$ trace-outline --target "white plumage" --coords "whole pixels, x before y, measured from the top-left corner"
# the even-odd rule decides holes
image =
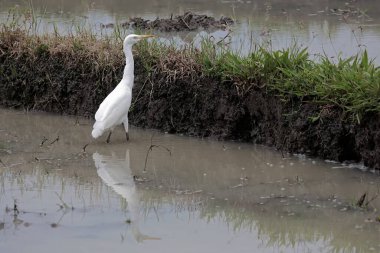
[[[132,96],[132,90],[134,82],[134,62],[132,52],[132,45],[145,38],[156,37],[153,35],[139,35],[131,34],[126,37],[123,44],[123,49],[126,59],[126,64],[124,70],[123,77],[119,84],[115,88],[104,100],[101,104],[95,115],[95,119],[96,121],[93,127],[92,135],[95,139],[101,136],[105,131],[110,130],[107,140],[109,143],[112,132],[117,125],[123,124],[125,129],[127,142],[129,140],[128,112],[131,104]]]
[[[114,127],[123,123],[125,128],[126,133],[128,133],[128,112],[131,104],[132,92],[132,88],[126,87],[124,78],[115,88],[105,99],[101,104],[98,110],[95,115],[96,122],[93,127],[92,136],[96,138],[100,137],[106,130],[110,129],[111,130],[110,134],[113,131]]]

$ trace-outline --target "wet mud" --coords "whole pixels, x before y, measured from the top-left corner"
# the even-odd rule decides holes
[[[178,15],[173,18],[173,14],[168,18],[157,18],[154,20],[145,19],[141,17],[133,17],[128,21],[120,23],[123,28],[131,28],[139,30],[156,30],[162,32],[194,31],[199,29],[210,30],[220,29],[223,30],[234,24],[234,20],[229,17],[222,17],[218,20],[211,16],[201,14],[197,14],[192,12],[186,12],[182,15]],[[106,24],[101,24],[101,28],[113,28],[115,24],[111,23]]]

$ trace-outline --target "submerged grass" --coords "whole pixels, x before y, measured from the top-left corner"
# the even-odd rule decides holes
[[[198,76],[205,76],[235,85],[239,93],[242,97],[253,89],[262,88],[286,101],[297,98],[304,102],[336,106],[359,123],[363,115],[368,112],[380,112],[380,69],[370,60],[366,51],[361,55],[357,55],[347,59],[339,58],[334,62],[327,56],[322,56],[318,59],[311,59],[307,49],[294,46],[286,49],[271,51],[261,47],[257,47],[248,55],[242,56],[232,51],[222,43],[215,43],[206,38],[198,46],[190,45],[179,48],[172,44],[161,43],[156,41],[139,43],[135,48],[136,59],[141,63],[147,74],[158,70],[165,74],[168,82],[173,82],[182,78],[188,78],[192,81],[196,81]],[[93,85],[115,84],[119,78],[118,74],[124,63],[121,47],[122,32],[120,26],[116,26],[113,34],[99,36],[85,29],[76,29],[71,35],[60,35],[55,28],[53,34],[36,35],[37,28],[39,23],[32,11],[25,11],[22,23],[19,16],[12,13],[10,20],[0,28],[0,56],[1,60],[0,73],[3,77],[2,82],[10,81],[16,77],[19,70],[15,66],[7,71],[5,65],[14,58],[24,57],[27,64],[33,65],[35,61],[47,60],[54,61],[61,61],[66,71],[77,69],[71,75],[79,71],[78,79],[88,75],[96,76],[99,80]],[[54,71],[64,71],[63,67]]]

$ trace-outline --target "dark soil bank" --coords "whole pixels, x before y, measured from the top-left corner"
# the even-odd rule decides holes
[[[339,109],[332,106],[326,106],[322,107],[314,104],[306,104],[296,99],[289,102],[282,102],[280,98],[264,89],[256,88],[243,95],[239,91],[232,83],[215,80],[189,73],[176,80],[168,78],[167,70],[160,69],[153,72],[150,78],[153,82],[148,82],[144,85],[139,81],[135,87],[135,95],[138,91],[140,96],[136,97],[135,104],[131,112],[131,116],[133,124],[144,127],[159,129],[173,133],[183,133],[202,137],[215,136],[222,139],[239,140],[273,146],[280,150],[298,153],[304,153],[326,159],[341,161],[363,161],[365,165],[373,168],[380,169],[380,118],[378,113],[367,114],[360,124],[350,124],[342,120],[344,116]],[[169,66],[186,66],[176,59],[176,62],[168,63]],[[311,121],[317,114],[320,119]]]
[[[201,66],[192,59],[174,52],[157,64],[148,73],[138,52],[135,60],[136,76],[133,99],[130,115],[130,122],[137,126],[158,129],[172,133],[183,133],[194,136],[207,137],[216,137],[221,139],[238,140],[274,146],[280,150],[308,154],[326,159],[339,160],[363,161],[365,165],[380,170],[380,113],[366,113],[359,124],[346,121],[342,111],[334,106],[306,103],[296,98],[284,102],[274,93],[258,87],[243,92],[234,83],[209,77],[201,73]],[[120,49],[101,44],[102,50],[95,46],[83,47],[83,42],[74,41],[70,47],[62,47],[61,42],[47,46],[37,46],[32,50],[23,47],[26,38],[15,32],[13,35],[2,36],[0,42],[0,104],[4,106],[40,110],[92,117],[103,99],[121,79],[124,62]]]

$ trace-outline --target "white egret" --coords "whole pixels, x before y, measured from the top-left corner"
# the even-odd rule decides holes
[[[125,37],[123,44],[123,49],[126,59],[126,64],[124,70],[123,77],[119,84],[115,88],[104,100],[101,104],[95,115],[96,122],[93,127],[92,135],[95,139],[101,136],[106,130],[110,130],[107,140],[109,144],[112,132],[117,125],[123,124],[125,129],[127,142],[129,140],[128,125],[128,112],[131,104],[132,94],[132,90],[134,82],[134,63],[132,51],[132,46],[136,43],[143,39],[155,37],[154,35],[138,35],[132,34]]]

